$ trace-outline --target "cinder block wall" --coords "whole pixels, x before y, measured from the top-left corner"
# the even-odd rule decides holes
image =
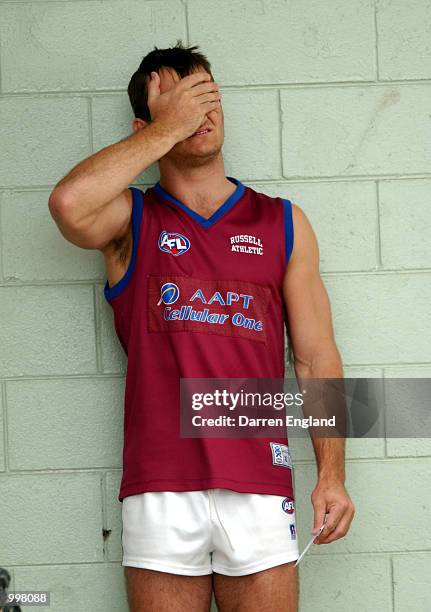
[[[125,361],[113,331],[111,312],[103,297],[104,263],[99,253],[81,250],[64,241],[50,217],[46,201],[55,183],[79,160],[130,133],[132,116],[126,93],[127,82],[143,56],[154,46],[169,46],[178,39],[200,45],[212,63],[216,80],[222,85],[226,130],[225,148],[226,173],[264,192],[291,198],[307,212],[319,239],[322,273],[331,298],[335,329],[347,376],[426,377],[431,374],[430,342],[431,118],[431,4],[425,0],[243,1],[165,0],[84,1],[0,1],[0,378],[0,565],[11,570],[15,590],[50,589],[53,611],[126,609],[121,564],[120,505],[116,498],[119,486],[122,439],[122,407]],[[348,443],[348,486],[358,511],[349,537],[330,546],[315,547],[301,567],[301,611],[422,612],[429,609],[431,552],[429,514],[431,499],[431,446],[429,441],[377,440]],[[312,448],[293,441],[300,546],[308,539],[312,517],[309,495],[316,479]],[[143,189],[158,179],[157,164],[136,179]]]

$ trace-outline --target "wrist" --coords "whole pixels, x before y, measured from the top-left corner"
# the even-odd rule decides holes
[[[346,479],[344,466],[335,468],[333,467],[327,468],[323,468],[318,471],[318,482],[322,483],[335,482],[344,485]]]
[[[154,119],[147,126],[155,136],[163,141],[171,149],[180,139],[173,129],[166,123],[159,119]]]

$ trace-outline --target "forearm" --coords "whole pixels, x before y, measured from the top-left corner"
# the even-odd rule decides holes
[[[138,175],[168,152],[175,145],[175,140],[172,134],[161,124],[154,121],[118,142],[108,146],[80,162],[63,178],[58,182],[51,195],[53,199],[57,198],[67,202],[72,202],[76,215],[84,216],[93,212],[119,195]]]
[[[325,437],[314,435],[312,428],[310,433],[316,459],[319,480],[335,480],[345,483],[345,415],[344,394],[335,382],[335,393],[333,385],[326,387],[326,382],[313,382],[308,386],[311,392],[323,392],[323,399],[319,396],[319,402],[310,402],[311,406],[310,414],[315,417],[336,415],[337,432],[344,434],[339,437]],[[302,381],[302,385],[306,386],[306,379],[314,381],[318,379],[339,379],[342,386],[343,371],[341,358],[335,346],[314,355],[309,364],[296,364],[295,369],[298,379]],[[331,405],[327,405],[328,401]]]
[[[330,438],[312,437],[312,441],[314,449],[318,471],[318,480],[335,480],[345,483],[345,438]]]
[[[327,346],[322,347],[320,351],[313,351],[310,358],[293,355],[293,364],[295,372],[298,379],[315,379],[332,378],[336,379],[344,377],[341,357],[336,345],[332,342],[327,341]]]

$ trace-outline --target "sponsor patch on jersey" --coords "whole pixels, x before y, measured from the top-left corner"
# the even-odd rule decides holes
[[[153,332],[196,332],[244,338],[259,342],[266,343],[266,316],[271,297],[270,288],[254,283],[235,280],[216,280],[200,279],[187,276],[149,275],[148,280],[148,331]]]
[[[168,253],[174,256],[178,256],[183,254],[190,249],[190,240],[182,234],[171,232],[162,231],[159,237],[158,244],[161,251]]]
[[[280,443],[270,442],[270,445],[272,453],[272,457],[273,465],[285,467],[292,468],[292,462],[291,457],[290,450],[288,446]]]
[[[291,540],[296,540],[296,528],[294,523],[293,522],[290,526]]]
[[[294,500],[290,498],[287,497],[282,500],[282,510],[288,514],[293,514],[295,509],[294,506]]]

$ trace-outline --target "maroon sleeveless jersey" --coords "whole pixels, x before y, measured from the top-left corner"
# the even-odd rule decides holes
[[[118,499],[148,491],[187,491],[214,488],[225,488],[240,492],[282,495],[293,498],[292,471],[287,434],[274,438],[187,438],[180,435],[180,378],[284,378],[284,335],[285,315],[282,292],[283,279],[293,246],[292,204],[289,200],[260,193],[231,177],[227,177],[237,188],[208,220],[169,194],[159,183],[143,192],[133,186],[132,230],[133,248],[129,266],[123,278],[111,288],[107,281],[103,293],[113,309],[116,332],[128,358],[125,393],[123,471]]]

